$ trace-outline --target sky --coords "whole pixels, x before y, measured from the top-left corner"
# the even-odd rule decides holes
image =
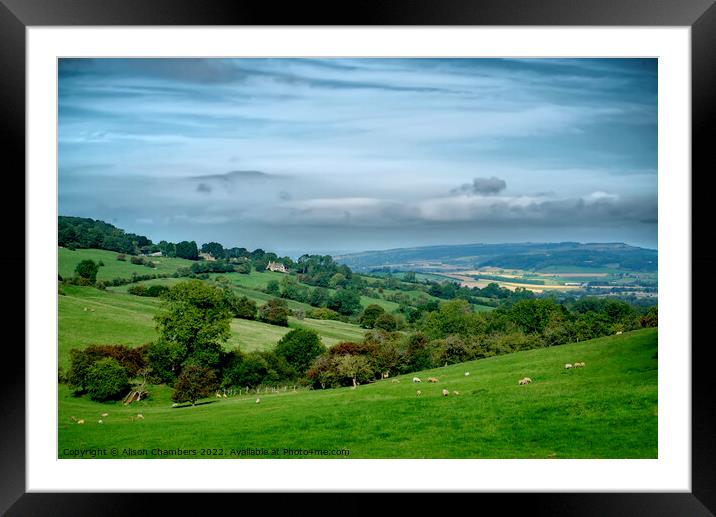
[[[264,248],[285,255],[332,253],[444,244],[522,242],[619,242],[657,249],[657,59],[339,59],[335,58],[133,59],[60,59],[58,90],[58,180],[59,214],[100,219],[153,240],[219,242],[226,247]]]

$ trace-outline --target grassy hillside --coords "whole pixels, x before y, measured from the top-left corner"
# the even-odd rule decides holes
[[[118,253],[111,251],[92,249],[79,249],[72,251],[66,248],[58,248],[58,266],[59,274],[65,279],[73,276],[76,265],[83,260],[90,259],[96,262],[102,261],[105,265],[99,268],[97,279],[102,280],[110,280],[116,278],[131,278],[133,273],[140,275],[166,273],[170,274],[176,272],[179,267],[190,267],[193,261],[177,258],[155,257],[148,258],[156,265],[156,269],[141,265],[131,264],[129,254],[124,262],[116,259]]]
[[[58,365],[66,369],[69,365],[69,349],[82,348],[94,344],[120,344],[136,346],[152,341],[157,338],[153,318],[159,309],[159,301],[155,298],[135,296],[116,291],[101,291],[91,287],[64,286],[65,296],[58,296]],[[254,321],[234,319],[231,325],[231,336],[226,345],[228,349],[238,347],[245,351],[269,349],[291,328],[280,327]],[[325,346],[330,346],[340,341],[361,340],[364,330],[355,325],[334,321],[290,318],[289,324],[292,328],[301,327],[310,328],[318,332]],[[164,283],[176,279],[163,279]]]
[[[202,405],[171,408],[170,388],[152,387],[152,397],[128,407],[117,404],[101,404],[72,396],[64,385],[59,388],[59,458],[73,457],[71,449],[106,448],[107,457],[134,457],[122,449],[126,447],[146,451],[146,457],[163,457],[155,449],[190,449],[215,448],[215,457],[233,458],[232,449],[254,448],[277,449],[273,457],[284,457],[283,448],[349,449],[351,458],[657,458],[657,329],[646,329],[575,344],[527,351],[420,372],[418,377],[438,376],[438,384],[412,384],[412,375],[401,377],[398,384],[389,379],[353,388],[260,394],[261,404],[255,403],[257,395],[207,399]],[[584,369],[564,370],[564,362],[585,361]],[[534,383],[519,387],[517,381],[527,375]],[[86,419],[86,425],[75,424],[71,417]],[[440,394],[444,387],[452,392],[447,398]],[[97,422],[103,412],[108,412],[101,425]],[[131,419],[141,411],[144,420]],[[416,388],[424,393],[416,397]],[[117,456],[110,453],[117,446]]]

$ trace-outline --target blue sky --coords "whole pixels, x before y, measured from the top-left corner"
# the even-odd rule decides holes
[[[59,65],[59,213],[103,220],[152,239],[218,241],[227,246],[259,247],[287,254],[340,252],[424,245],[482,242],[620,242],[657,248],[657,60],[648,59],[305,59],[61,59]]]

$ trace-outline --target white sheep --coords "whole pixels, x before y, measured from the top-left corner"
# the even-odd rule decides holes
[[[413,377],[412,382],[417,383],[418,383],[422,382],[420,378],[416,377]]]
[[[566,363],[564,367],[566,368],[564,369],[570,369],[574,366],[572,364],[568,363]]]
[[[98,419],[98,424],[103,424],[103,420],[101,418],[99,421]]]
[[[136,415],[136,418],[141,420],[145,419],[144,418],[143,414],[140,413]]]
[[[517,382],[520,385],[526,385],[532,382],[532,381],[530,378],[526,377]]]
[[[421,390],[417,390],[416,394],[417,396],[421,396],[422,394]]]
[[[622,335],[623,333],[622,331],[618,331],[617,330],[616,335]]]
[[[392,379],[391,382],[394,383],[398,383],[401,381],[398,379]]]
[[[453,394],[456,395],[456,396],[460,394],[459,391],[455,391],[457,390],[453,391]]]
[[[108,413],[104,412],[106,413],[102,413],[101,416],[102,417],[107,417],[108,415]]]
[[[260,402],[260,398],[257,398],[256,400],[256,404],[259,404]]]
[[[465,371],[464,376],[469,376],[470,374],[470,372],[466,372]]]
[[[79,419],[81,420],[77,420],[77,424],[84,424],[85,422],[85,420],[83,419]]]
[[[443,396],[448,396],[450,392],[448,391],[450,390],[444,389],[442,391]]]
[[[173,403],[172,406],[174,408],[179,406],[179,404],[177,403]]]

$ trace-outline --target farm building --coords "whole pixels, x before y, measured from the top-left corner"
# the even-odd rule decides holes
[[[199,257],[207,261],[215,261],[216,259],[209,253],[200,252],[199,255]]]
[[[285,266],[284,264],[277,262],[269,262],[267,265],[266,269],[272,271],[277,272],[288,273],[288,271]]]

